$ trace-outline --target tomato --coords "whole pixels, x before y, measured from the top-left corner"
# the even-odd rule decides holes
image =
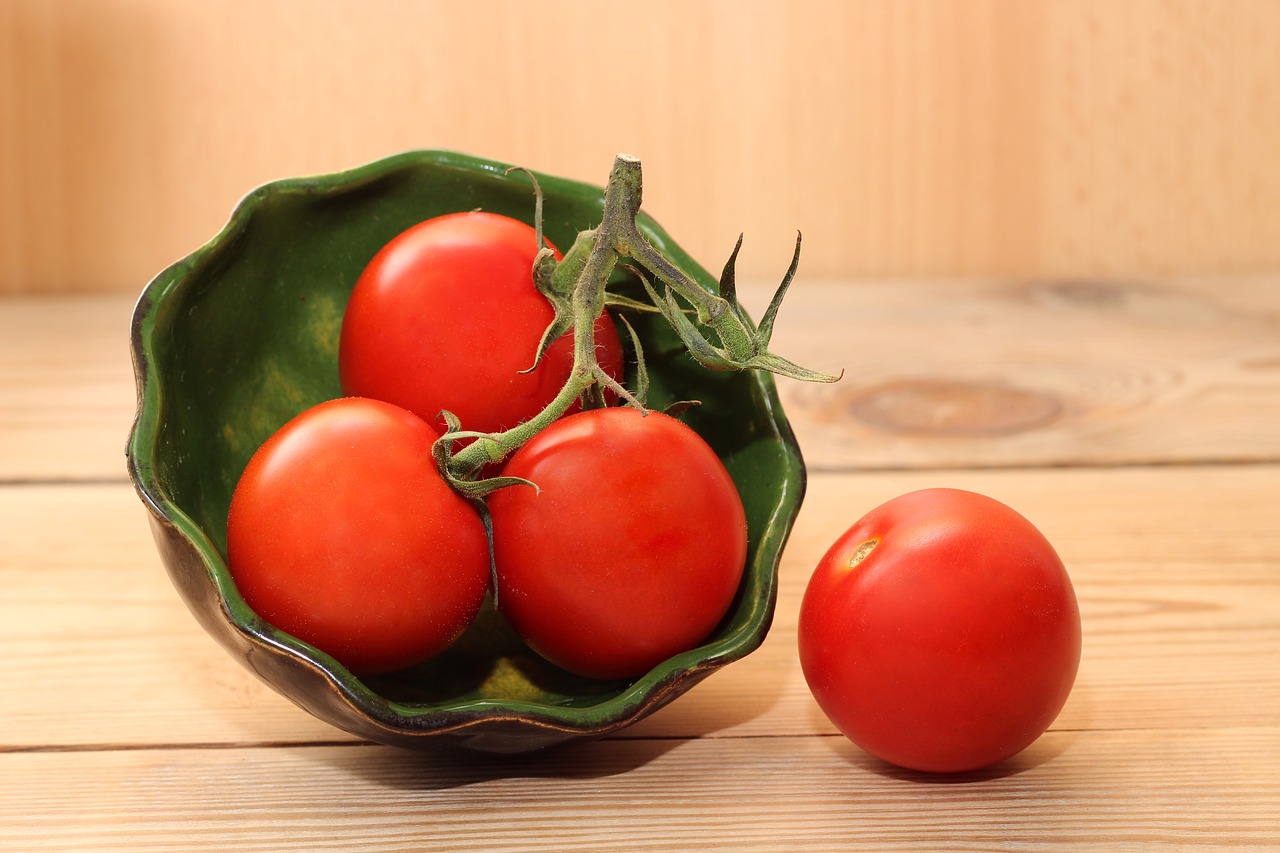
[[[673,655],[695,647],[711,633],[733,602],[744,569],[747,535],[744,510],[732,479],[715,453],[692,429],[668,415],[615,407],[585,411],[557,421],[518,450],[509,461],[505,473],[533,481],[538,489],[520,485],[503,488],[490,496],[499,610],[535,651],[562,668],[589,677],[616,679],[636,677]]]
[[[563,386],[573,363],[572,337],[567,334],[551,345],[535,372],[521,373],[532,365],[538,345],[555,312],[535,287],[531,270],[537,250],[535,229],[522,222],[492,213],[473,211],[445,215],[419,223],[394,238],[371,260],[356,283],[345,310],[339,344],[339,372],[343,394],[381,399],[402,406],[433,422],[445,408],[459,417],[464,429],[497,433],[540,413]],[[623,358],[617,330],[607,315],[601,315],[595,326],[598,362],[615,380],[622,377]]]
[[[921,771],[954,772],[984,768],[1018,753],[1041,735],[1062,709],[1076,677],[1081,647],[1080,613],[1069,577],[1053,547],[1029,521],[999,501],[972,492],[932,488],[903,495],[871,511],[841,536],[820,561],[805,591],[799,618],[799,656],[805,678],[818,704],[834,725],[858,746],[890,763]]]
[[[325,651],[359,675],[387,672],[422,661],[451,643],[474,618],[489,588],[490,566],[486,530],[477,510],[447,486],[432,461],[431,445],[438,436],[430,424],[400,407],[374,400],[344,397],[307,409],[271,436],[254,454],[236,486],[230,506],[227,544],[229,569],[245,602],[265,621]]]

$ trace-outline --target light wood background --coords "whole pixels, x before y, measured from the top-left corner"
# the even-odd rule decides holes
[[[644,2],[471,0],[0,0],[0,292],[136,291],[158,270],[212,237],[242,194],[268,179],[342,169],[409,148],[453,148],[599,183],[618,151],[640,155],[646,166],[647,208],[696,256],[715,269],[741,230],[748,236],[739,268],[747,276],[776,278],[785,267],[796,228],[807,237],[802,276],[835,278],[949,276],[1134,278],[1273,270],[1280,261],[1280,3],[1264,0],[651,0]]]

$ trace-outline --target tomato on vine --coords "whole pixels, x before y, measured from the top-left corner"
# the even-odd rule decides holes
[[[647,382],[638,340],[635,393],[622,386],[623,352],[607,306],[660,312],[699,365],[718,370],[759,369],[810,381],[835,381],[768,351],[774,317],[795,272],[800,247],[759,326],[751,324],[736,297],[731,256],[716,292],[703,288],[646,239],[636,223],[641,198],[639,161],[620,154],[609,177],[600,227],[580,233],[564,257],[541,238],[541,196],[535,201],[535,226],[478,210],[443,215],[412,226],[379,250],[356,281],[344,312],[337,368],[344,397],[305,411],[270,438],[251,459],[233,495],[228,524],[228,563],[241,595],[264,620],[326,651],[359,675],[402,669],[435,654],[459,636],[477,613],[494,572],[499,609],[534,649],[565,670],[610,680],[637,676],[708,638],[733,603],[745,566],[748,533],[742,501],[724,465],[702,438],[673,417],[641,410]],[[605,292],[609,277],[623,263],[640,278],[652,305]],[[492,524],[492,547],[474,502],[486,500]],[[597,403],[612,396],[629,406],[581,409],[581,398]],[[484,476],[505,460],[504,474],[536,485]],[[442,437],[431,426],[439,417],[448,429]]]
[[[732,604],[743,573],[747,541],[745,513],[733,480],[713,450],[691,428],[664,413],[644,413],[630,406],[588,410],[556,421],[525,444],[509,460],[504,473],[534,482],[537,489],[517,484],[494,492],[488,499],[492,520],[498,608],[533,649],[558,666],[584,676],[611,679],[637,677],[663,660],[699,645],[713,630]]]
[[[555,315],[550,303],[535,287],[532,269],[539,249],[534,227],[494,212],[470,211],[437,216],[409,228],[388,242],[371,260],[355,284],[345,310],[339,345],[339,375],[344,394],[388,400],[434,422],[442,410],[452,411],[467,430],[489,433],[511,428],[541,412],[566,383],[573,361],[573,336],[567,335],[552,343],[535,370],[531,370],[541,337]],[[619,380],[623,373],[623,357],[617,331],[606,312],[595,319],[596,358],[607,373]]]
[[[483,521],[471,503],[450,489],[438,471],[430,452],[438,434],[427,422],[397,405],[360,398],[341,398],[305,410],[272,435],[252,456],[233,493],[227,532],[228,565],[236,586],[250,608],[272,625],[323,650],[357,674],[385,673],[417,663],[448,646],[476,616],[490,585],[489,548]]]

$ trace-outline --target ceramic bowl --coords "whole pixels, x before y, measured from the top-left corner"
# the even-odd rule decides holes
[[[743,496],[749,527],[749,559],[739,593],[728,615],[705,643],[628,682],[594,682],[557,669],[534,655],[492,610],[485,610],[457,645],[422,665],[390,676],[357,678],[326,654],[260,620],[241,599],[226,566],[226,518],[233,487],[252,453],[269,434],[305,408],[340,395],[336,354],[344,306],[358,274],[378,249],[404,228],[434,215],[479,207],[531,221],[534,206],[530,180],[500,164],[450,152],[409,152],[342,173],[270,183],[248,194],[213,240],[159,274],[142,293],[132,320],[131,337],[139,407],[127,447],[130,475],[147,509],[160,555],[177,590],[204,629],[264,682],[316,716],[343,730],[374,741],[405,746],[449,744],[496,752],[521,752],[618,731],[669,703],[713,671],[750,653],[762,643],[773,617],[779,556],[802,501],[804,465],[769,375],[712,373],[694,364],[660,318],[637,322],[651,375],[650,406],[687,398],[704,401],[685,418],[720,454]],[[577,232],[599,224],[602,188],[541,175],[547,236],[567,247]],[[714,289],[717,280],[684,253],[656,223],[641,214],[641,230],[702,285]]]

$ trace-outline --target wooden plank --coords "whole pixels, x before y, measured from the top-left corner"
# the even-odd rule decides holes
[[[775,622],[763,649],[714,676],[668,708],[626,731],[625,737],[763,736],[831,733],[808,693],[795,658],[796,615],[805,583],[829,543],[861,514],[896,494],[933,484],[974,489],[1005,501],[1032,519],[1058,547],[1075,581],[1085,625],[1084,657],[1076,689],[1054,728],[1061,730],[1280,725],[1280,561],[1280,532],[1274,523],[1274,497],[1280,493],[1280,466],[815,474],[780,570],[781,586]],[[203,634],[170,587],[150,539],[142,506],[127,484],[2,486],[0,495],[0,648],[0,682],[21,687],[0,692],[0,749],[59,748],[120,744],[238,744],[346,740],[347,736],[313,719],[259,683]]]
[[[7,652],[0,661],[3,677],[25,689],[0,691],[0,737],[5,747],[36,744],[135,743],[240,743],[287,739],[324,740],[342,736],[267,689],[202,632],[171,586],[151,539],[144,507],[128,484],[18,486],[0,487],[0,587],[6,591],[0,606],[0,643]],[[50,703],[57,703],[58,714],[50,714]]]
[[[425,756],[384,747],[345,746],[218,750],[138,750],[0,755],[0,848],[28,851],[83,850],[548,850],[886,850],[895,849],[1101,851],[1220,847],[1237,851],[1274,850],[1280,842],[1280,732],[1275,729],[1189,729],[1072,732],[1049,735],[1012,762],[989,771],[942,779],[901,771],[869,759],[839,738],[781,737],[738,739],[607,741],[534,756],[491,758],[453,753]]]
[[[846,374],[835,386],[779,381],[784,406],[811,467],[823,470],[1280,460],[1280,289],[1272,277],[1157,283],[1089,281],[1039,282],[803,282],[793,286],[776,328],[774,350],[815,369]],[[752,306],[766,301],[753,290]]]
[[[1149,285],[1115,283],[885,282],[805,281],[793,287],[776,329],[774,350],[814,368],[847,373],[835,386],[779,381],[780,393],[811,470],[833,470],[1280,460],[1280,281],[1260,277]],[[4,299],[0,310],[0,481],[120,479],[125,475],[123,447],[136,402],[126,336],[134,299],[119,295],[70,299]],[[768,300],[768,289],[759,282],[743,286],[744,302],[757,317]]]
[[[125,479],[125,442],[135,409],[135,393],[129,350],[129,327],[135,297],[122,294],[71,298],[0,298],[0,481]]]
[[[203,635],[170,586],[149,537],[144,510],[117,466],[133,402],[123,338],[130,303],[123,299],[0,301],[0,684],[0,850],[524,849],[949,849],[959,850],[1278,849],[1280,840],[1280,530],[1274,520],[1280,477],[1274,442],[1280,290],[1261,280],[1231,280],[1217,285],[1124,286],[1116,296],[971,282],[944,293],[939,284],[798,287],[778,327],[777,350],[806,359],[871,354],[889,359],[850,376],[914,375],[903,365],[966,377],[985,364],[995,376],[1048,382],[1051,362],[1079,374],[1063,384],[1088,397],[1089,376],[1110,364],[1128,390],[1044,427],[1006,434],[907,435],[894,461],[882,436],[853,456],[842,443],[871,430],[847,404],[826,421],[802,401],[788,403],[811,465],[808,495],[782,564],[777,617],[765,647],[617,737],[545,755],[501,758],[464,753],[414,753],[364,744],[315,720],[260,684]],[[934,485],[970,488],[1003,500],[1029,517],[1056,544],[1074,579],[1084,619],[1085,649],[1076,690],[1048,734],[1004,767],[950,781],[888,769],[836,735],[810,698],[795,657],[796,613],[808,575],[831,541],[865,510],[904,491]],[[1098,329],[1106,331],[1105,358],[1076,349]],[[846,339],[840,318],[863,316],[867,336]],[[1225,459],[1235,464],[1166,464]],[[1116,466],[1138,458],[1161,465]]]

